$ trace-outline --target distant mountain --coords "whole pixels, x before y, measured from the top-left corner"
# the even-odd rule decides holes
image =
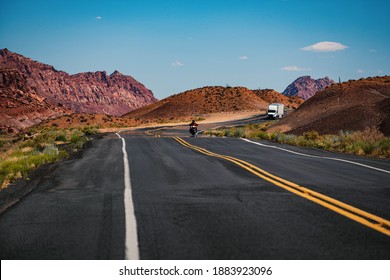
[[[101,113],[119,116],[137,108],[150,104],[157,101],[152,92],[132,77],[124,75],[116,71],[110,75],[103,71],[82,73],[71,75],[65,72],[57,70],[52,66],[41,63],[12,52],[6,49],[0,49],[0,69],[12,69],[16,71],[7,73],[25,77],[26,81],[26,86],[33,90],[38,97],[44,98],[50,103],[56,106],[60,106],[78,113]]]
[[[351,131],[363,130],[367,128],[378,128],[385,136],[390,136],[390,76],[384,76],[345,82],[338,84],[334,84],[319,92],[314,96],[305,102],[296,110],[280,121],[269,130],[272,131],[278,131],[296,134],[301,134],[310,130],[314,130],[322,134],[337,134],[340,130]]]
[[[328,86],[334,83],[335,82],[328,77],[317,79],[313,79],[309,76],[303,76],[298,78],[287,87],[283,92],[284,95],[289,96],[296,96],[300,97],[305,100],[306,100],[313,96],[319,91],[320,91],[324,89]]]

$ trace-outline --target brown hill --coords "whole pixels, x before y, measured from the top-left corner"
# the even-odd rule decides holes
[[[26,85],[35,91],[37,96],[44,98],[49,102],[53,104],[58,104],[77,113],[101,113],[115,115],[121,115],[140,107],[147,105],[156,101],[156,99],[151,91],[132,77],[123,75],[116,71],[108,76],[105,71],[82,73],[70,75],[65,72],[56,70],[54,67],[41,63],[12,52],[6,49],[0,49],[0,69],[15,69],[25,76],[27,81]]]
[[[166,98],[155,103],[133,111],[124,116],[134,118],[141,118],[147,120],[173,120],[190,118],[207,114],[226,112],[232,112],[262,110],[266,110],[268,103],[259,97],[259,95],[244,87],[232,87],[208,86],[187,91]]]
[[[377,127],[385,136],[390,136],[390,76],[385,76],[345,82],[341,84],[335,84],[320,92],[305,102],[295,111],[280,121],[269,130],[272,131],[280,131],[295,134],[301,134],[310,130],[314,130],[322,134],[336,134],[341,130],[346,130],[350,131],[363,130],[369,127]]]
[[[334,83],[335,82],[327,77],[326,77],[318,79],[313,79],[309,76],[303,76],[298,78],[287,87],[283,92],[284,95],[289,96],[296,96],[300,97],[305,100],[306,100],[313,96],[318,92],[324,89],[328,86]]]
[[[297,96],[286,96],[274,90],[270,89],[266,89],[262,90],[253,90],[259,97],[269,103],[280,103],[284,104],[286,108],[297,109],[304,101],[303,99]]]
[[[16,70],[4,69],[0,69],[0,132],[15,132],[41,122],[46,119],[56,117],[71,112],[61,106],[56,106],[48,101],[43,97],[38,95],[35,90],[28,86],[27,83],[26,77]]]

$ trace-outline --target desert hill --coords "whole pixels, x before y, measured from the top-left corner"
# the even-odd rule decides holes
[[[150,120],[170,120],[188,118],[215,113],[226,112],[255,111],[266,110],[268,103],[252,91],[244,87],[234,87],[208,86],[207,87],[199,88],[183,92],[166,98],[155,103],[133,111],[124,116],[131,118],[140,118]]]
[[[322,134],[336,134],[341,130],[350,131],[363,130],[369,127],[373,127],[378,128],[385,136],[390,136],[390,76],[384,76],[345,82],[333,85],[320,92],[305,102],[295,111],[280,121],[269,130],[272,131],[280,131],[295,134],[301,134],[310,130],[314,130]]]
[[[299,107],[304,101],[303,99],[297,96],[286,96],[274,90],[270,89],[265,89],[261,90],[253,90],[259,97],[269,103],[281,103],[285,104],[285,107],[288,108],[295,109]]]
[[[24,75],[26,79],[26,85],[35,91],[36,95],[45,99],[50,103],[56,105],[60,105],[77,113],[98,113],[116,115],[121,115],[140,107],[157,101],[152,92],[143,85],[130,76],[123,75],[117,71],[109,75],[104,71],[82,73],[71,75],[65,72],[57,70],[52,66],[41,63],[12,52],[6,49],[0,49],[0,69],[13,69],[16,75]]]
[[[305,100],[306,100],[313,96],[318,92],[324,89],[334,83],[335,82],[327,77],[326,77],[318,79],[313,79],[309,76],[303,76],[298,78],[289,85],[283,92],[284,95],[289,96],[296,96],[300,97]]]

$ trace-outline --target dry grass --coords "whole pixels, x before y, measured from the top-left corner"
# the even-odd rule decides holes
[[[97,132],[97,129],[93,127],[87,127],[75,129],[58,129],[51,127],[31,130],[28,134],[19,137],[19,139],[8,142],[1,147],[0,154],[0,189],[5,187],[10,183],[16,179],[28,176],[30,171],[42,165],[55,162],[66,158],[68,154],[82,148],[86,142],[90,140],[88,136]]]
[[[360,155],[370,156],[382,158],[390,158],[390,138],[385,136],[376,128],[367,128],[362,131],[356,131],[352,132],[346,131],[340,131],[338,135],[331,134],[321,135],[317,132],[313,130],[305,133],[301,136],[292,135],[279,132],[267,132],[267,129],[272,122],[265,122],[265,123],[254,125],[249,125],[242,127],[236,127],[207,131],[206,134],[215,135],[215,136],[238,137],[273,141],[279,143],[292,145],[296,146],[318,148],[321,149],[346,153]]]

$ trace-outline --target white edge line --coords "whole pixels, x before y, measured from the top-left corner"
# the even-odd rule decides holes
[[[390,174],[390,171],[367,165],[360,163],[342,159],[337,158],[320,156],[310,155],[293,151],[275,146],[267,145],[257,142],[252,141],[244,138],[240,138],[241,140],[257,145],[265,147],[277,149],[285,151],[291,153],[303,156],[315,158],[326,159],[330,160],[339,161],[351,164],[357,165],[362,167],[367,168],[386,173]]]
[[[133,203],[131,182],[130,177],[130,171],[128,157],[126,150],[126,144],[125,139],[120,136],[119,132],[115,134],[122,140],[122,148],[124,168],[124,186],[125,184],[124,193],[124,197],[125,219],[125,260],[139,260],[139,249],[137,233],[137,226]]]

